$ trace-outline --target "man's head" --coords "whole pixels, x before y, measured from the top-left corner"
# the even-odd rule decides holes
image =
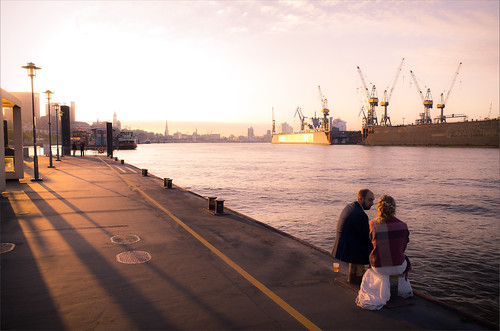
[[[374,202],[374,194],[368,189],[362,189],[358,192],[357,201],[360,203],[364,210],[369,210],[373,204]]]

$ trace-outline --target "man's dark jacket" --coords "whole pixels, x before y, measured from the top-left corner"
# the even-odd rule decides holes
[[[348,263],[361,264],[369,264],[369,255],[373,249],[373,247],[369,235],[369,220],[368,216],[364,211],[361,205],[356,201],[345,207],[340,216],[337,225],[337,231],[332,255],[336,258]]]

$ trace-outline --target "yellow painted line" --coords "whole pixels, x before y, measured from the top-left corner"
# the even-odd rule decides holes
[[[125,173],[127,172],[123,169],[119,167],[114,167],[114,169],[118,169],[120,172]]]
[[[309,330],[322,330],[309,320],[268,288],[247,272],[214,246],[168,210],[147,194],[131,182],[125,178],[112,167],[102,160],[100,160],[114,171],[125,182],[139,192],[161,210],[164,212],[188,232],[220,258],[228,265],[261,291],[272,300]]]

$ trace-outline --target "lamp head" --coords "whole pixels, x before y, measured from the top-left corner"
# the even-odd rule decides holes
[[[36,66],[34,63],[30,62],[25,66],[22,66],[22,68],[27,69],[29,78],[30,77],[35,77],[36,75],[36,70],[42,69],[41,68]]]

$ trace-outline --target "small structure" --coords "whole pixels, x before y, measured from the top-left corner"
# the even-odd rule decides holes
[[[21,111],[22,111],[22,102],[12,94],[0,88],[0,97],[2,100],[2,105],[3,109],[0,113],[0,192],[6,188],[6,179],[20,179],[24,178],[23,156],[23,139]],[[5,120],[4,117],[4,110],[5,112]]]

